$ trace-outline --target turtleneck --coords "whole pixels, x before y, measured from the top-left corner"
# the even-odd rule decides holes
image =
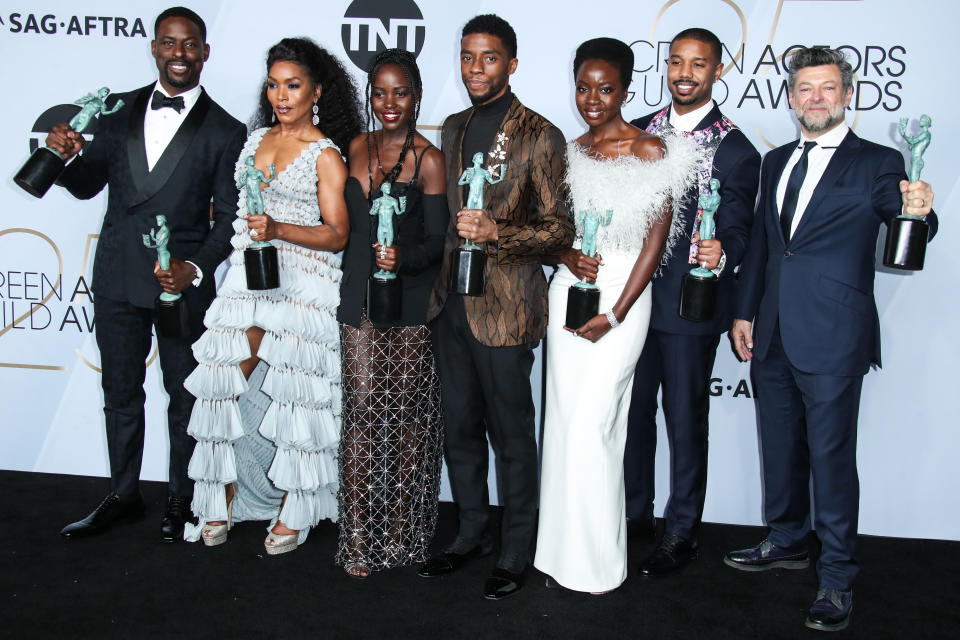
[[[502,122],[513,101],[514,97],[509,87],[503,95],[488,103],[475,106],[473,115],[468,125],[464,135],[462,147],[462,159],[463,167],[472,167],[472,156],[479,151],[485,155],[493,145],[494,137],[499,129]]]

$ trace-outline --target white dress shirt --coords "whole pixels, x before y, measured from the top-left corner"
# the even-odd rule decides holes
[[[184,99],[184,107],[179,114],[175,109],[167,107],[153,110],[148,103],[144,119],[144,139],[148,171],[152,171],[156,164],[183,122],[199,98],[202,88],[198,86],[177,95]],[[171,97],[158,81],[154,87],[154,91],[158,91],[167,97]]]
[[[791,237],[796,230],[814,191],[822,177],[829,162],[837,148],[849,131],[849,127],[844,122],[815,139],[816,145],[808,152],[806,176],[800,189],[791,228]],[[802,136],[798,146],[791,155],[783,170],[778,185],[776,194],[778,216],[782,209],[785,192],[791,171],[801,157],[804,143],[810,140]]]
[[[175,109],[166,107],[155,110],[151,108],[149,99],[144,118],[144,141],[148,171],[152,171],[158,161],[183,122],[199,98],[202,90],[199,85],[178,95],[184,99],[184,108],[178,113]],[[186,261],[195,268],[197,276],[192,282],[192,286],[199,286],[204,275],[201,270],[194,262]],[[162,86],[158,80],[154,87],[154,91],[158,91],[168,97],[172,97]],[[153,91],[150,94],[152,100]]]
[[[691,132],[707,115],[714,108],[714,102],[711,100],[705,104],[685,114],[679,115],[673,106],[670,110],[669,123],[676,129],[683,132]]]

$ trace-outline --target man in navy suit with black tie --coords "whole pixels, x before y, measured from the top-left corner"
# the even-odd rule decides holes
[[[764,493],[764,517],[771,532],[758,546],[726,553],[725,564],[751,572],[775,568],[800,569],[809,566],[806,538],[813,520],[822,548],[818,562],[819,590],[806,618],[806,626],[823,631],[846,628],[852,607],[859,500],[856,460],[857,421],[863,377],[872,364],[880,365],[879,319],[873,293],[876,238],[880,226],[902,213],[927,217],[931,239],[937,229],[937,216],[931,213],[933,194],[926,182],[907,182],[900,152],[859,138],[844,124],[844,109],[851,103],[853,70],[840,51],[822,48],[797,49],[790,60],[788,81],[789,101],[801,125],[801,139],[767,153],[761,172],[760,191],[750,245],[742,266],[736,315],[730,335],[740,359],[750,360],[758,410]],[[809,482],[812,474],[815,513],[811,513]]]
[[[662,404],[670,448],[671,492],[664,513],[664,533],[657,548],[640,564],[640,575],[652,577],[676,571],[697,555],[697,532],[703,512],[707,480],[709,384],[719,340],[732,321],[735,292],[735,270],[746,250],[755,202],[761,157],[740,129],[724,116],[712,98],[712,86],[722,75],[721,42],[714,33],[699,27],[680,31],[671,42],[667,62],[667,85],[672,97],[670,106],[631,123],[658,136],[688,136],[702,151],[696,183],[682,211],[685,232],[659,276],[652,281],[652,307],[650,327],[634,376],[624,461],[628,534],[653,537],[654,466],[657,436],[658,391],[662,391]],[[679,316],[682,278],[699,263],[719,275],[717,305],[713,318],[703,322],[691,322]],[[699,195],[710,192],[710,179],[719,179],[721,203],[716,215],[716,238],[697,242],[701,213],[698,208]]]
[[[119,520],[134,520],[142,516],[145,508],[138,486],[144,441],[145,363],[151,344],[155,300],[161,291],[184,294],[189,311],[190,335],[178,338],[157,337],[160,365],[169,401],[167,416],[169,439],[168,501],[161,522],[161,538],[170,541],[181,539],[194,486],[186,472],[195,441],[186,432],[194,397],[182,387],[184,378],[197,366],[190,347],[203,331],[203,315],[215,295],[214,270],[229,253],[237,196],[233,173],[247,129],[212,100],[199,84],[200,74],[209,52],[203,20],[190,9],[176,6],[159,14],[151,47],[160,80],[138,90],[108,98],[113,106],[119,97],[125,104],[116,114],[101,117],[93,142],[85,147],[84,139],[62,123],[54,127],[45,143],[68,158],[83,150],[66,168],[58,182],[79,199],[92,198],[108,185],[108,202],[95,257],[92,282],[111,478],[109,494],[90,515],[63,528],[62,536],[72,538],[104,532]],[[169,270],[160,270],[154,253],[143,246],[142,236],[154,227],[156,214],[165,214],[171,234]]]

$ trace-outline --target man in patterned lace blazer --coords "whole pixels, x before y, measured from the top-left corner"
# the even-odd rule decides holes
[[[445,261],[431,297],[427,318],[433,320],[434,349],[442,385],[446,438],[446,458],[454,497],[459,507],[459,534],[443,553],[432,558],[420,569],[420,576],[431,577],[453,572],[467,559],[489,553],[493,545],[488,530],[488,435],[495,453],[503,514],[499,559],[483,590],[488,599],[500,599],[518,591],[528,560],[535,527],[538,489],[538,459],[534,428],[534,408],[529,378],[534,358],[533,350],[545,335],[547,320],[547,284],[541,265],[546,257],[570,248],[575,234],[564,185],[565,143],[562,133],[546,119],[523,106],[511,92],[507,81],[517,66],[515,33],[508,23],[494,15],[480,15],[469,21],[463,29],[460,56],[461,74],[473,107],[448,117],[442,128],[442,147],[447,163],[447,189],[451,218],[445,244]],[[450,253],[463,238],[484,244],[486,251],[485,294],[477,297],[446,294],[451,265]],[[467,188],[458,186],[458,180],[476,152],[484,153],[487,167],[503,180],[486,187],[485,210],[464,209]]]

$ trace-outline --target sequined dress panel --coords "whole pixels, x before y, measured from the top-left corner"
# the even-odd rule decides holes
[[[187,474],[196,481],[192,507],[200,522],[185,531],[187,540],[197,540],[204,522],[228,519],[224,486],[238,481],[238,492],[232,520],[281,520],[286,526],[300,531],[300,541],[320,519],[336,520],[338,477],[336,455],[339,439],[341,404],[339,334],[335,314],[339,301],[340,259],[337,254],[272,240],[278,251],[280,286],[273,290],[251,291],[245,285],[244,250],[252,243],[244,217],[247,213],[245,193],[240,192],[229,270],[204,320],[207,330],[192,348],[199,365],[184,383],[197,399],[187,431],[198,441]],[[317,198],[316,161],[325,148],[339,149],[327,138],[312,143],[262,190],[264,210],[277,221],[309,226],[323,224]],[[246,330],[254,325],[266,331],[257,355],[262,361],[248,383],[238,365],[251,356]],[[255,153],[268,128],[252,132],[238,160],[235,178],[245,169],[244,158]]]
[[[336,562],[341,565],[359,564],[375,570],[423,562],[434,534],[442,459],[442,419],[439,382],[434,363],[430,329],[424,325],[374,328],[363,310],[359,327],[341,324],[343,404],[343,429],[340,444],[339,542]],[[349,181],[347,201],[352,224],[361,229],[373,224],[368,202],[357,182]],[[408,202],[423,207],[422,193],[408,194]],[[417,215],[410,210],[403,215]]]

